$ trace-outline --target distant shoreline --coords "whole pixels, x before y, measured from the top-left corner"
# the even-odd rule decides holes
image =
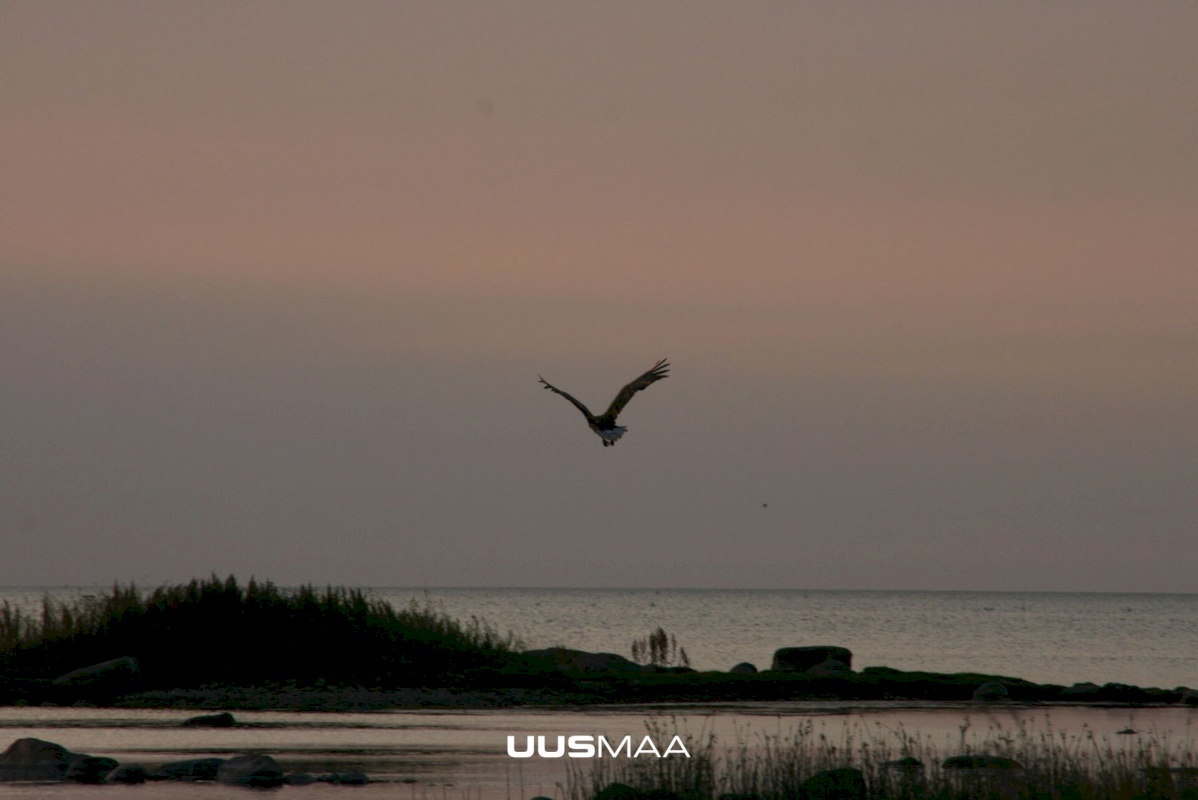
[[[874,709],[1069,708],[1166,708],[1180,705],[1177,701],[1120,702],[1046,701],[1032,702],[1006,701],[1000,704],[984,701],[897,699],[877,700],[849,699],[735,700],[636,702],[613,702],[592,697],[522,689],[471,690],[465,689],[399,689],[393,690],[297,688],[273,690],[251,687],[223,687],[214,689],[153,691],[127,697],[113,704],[114,708],[209,710],[290,711],[312,712],[526,710],[530,711],[623,710],[634,713],[674,710],[699,709],[756,713],[776,713],[781,709],[821,712]]]
[[[943,708],[1063,707],[1082,708],[1198,706],[1198,693],[1181,687],[1171,690],[1111,684],[1076,684],[1071,687],[1036,684],[1014,678],[969,674],[908,673],[873,666],[860,672],[833,676],[819,676],[769,671],[750,675],[704,672],[626,674],[563,675],[550,686],[532,680],[521,680],[522,685],[506,685],[493,679],[440,687],[305,686],[293,683],[252,686],[213,684],[195,688],[149,689],[103,694],[54,685],[44,680],[5,684],[0,705],[17,706],[144,708],[203,710],[279,710],[329,712],[399,710],[568,709],[744,708],[754,709],[801,704],[817,709],[835,705],[843,708],[898,707]],[[986,691],[1001,686],[999,693]]]

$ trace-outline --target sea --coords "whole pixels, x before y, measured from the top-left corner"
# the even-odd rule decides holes
[[[568,709],[412,710],[363,713],[245,712],[234,709],[239,725],[225,730],[182,728],[187,711],[40,707],[0,708],[0,751],[16,738],[34,736],[63,744],[73,750],[151,766],[185,758],[265,751],[289,770],[313,773],[362,770],[376,782],[355,789],[318,784],[279,790],[295,798],[392,797],[416,800],[525,800],[534,796],[569,799],[571,782],[587,764],[551,759],[515,760],[506,755],[506,736],[591,734],[640,739],[649,730],[671,730],[732,743],[787,734],[806,725],[831,738],[849,736],[886,748],[914,735],[942,754],[1016,737],[1042,735],[1128,747],[1163,743],[1192,752],[1198,745],[1198,707],[1110,708],[796,702]],[[977,672],[1058,684],[1114,682],[1165,688],[1198,687],[1198,594],[1118,594],[760,590],[536,589],[374,587],[369,592],[398,606],[431,605],[461,620],[489,626],[528,649],[559,646],[631,656],[632,644],[661,628],[675,646],[670,655],[700,670],[725,670],[742,661],[767,669],[777,647],[836,644],[851,650],[854,670],[875,665],[935,672]],[[138,787],[0,784],[0,796],[122,800],[148,796]],[[38,614],[44,598],[63,601],[104,592],[96,587],[17,587],[0,590],[0,602]],[[153,797],[245,797],[242,792],[214,785],[203,787],[155,784]]]

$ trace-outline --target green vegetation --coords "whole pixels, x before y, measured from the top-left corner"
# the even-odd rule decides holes
[[[1138,800],[1198,798],[1198,753],[1190,737],[1179,743],[1152,736],[1131,740],[1096,737],[1092,731],[1074,735],[1026,725],[1010,728],[994,725],[980,737],[968,736],[968,718],[958,740],[946,749],[901,729],[850,723],[834,733],[825,725],[808,720],[786,734],[761,735],[720,749],[714,736],[682,735],[692,758],[597,760],[570,773],[567,800],[668,800],[673,797],[688,800],[786,800],[822,797],[859,797],[879,800]],[[821,771],[859,769],[865,794],[828,793],[829,786],[812,780]],[[993,768],[945,768],[948,756],[989,756]],[[669,741],[673,734],[658,723],[649,723],[649,732],[655,741]]]
[[[137,657],[146,687],[165,688],[210,685],[260,685],[296,682],[303,685],[446,686],[468,675],[472,683],[485,683],[489,674],[529,670],[510,635],[505,637],[477,618],[463,624],[425,602],[399,609],[358,589],[303,587],[289,590],[251,580],[243,587],[231,576],[225,580],[214,577],[142,592],[133,586],[114,586],[111,592],[62,604],[45,598],[40,618],[31,618],[5,604],[0,607],[0,677],[12,680],[51,678],[77,668],[124,656]]]

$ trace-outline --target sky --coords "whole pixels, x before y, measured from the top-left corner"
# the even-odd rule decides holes
[[[1198,592],[1198,100],[1198,5],[1187,3],[606,2],[7,2],[0,4],[0,585],[157,584],[210,575],[366,586],[658,587]],[[597,410],[661,357],[672,374],[636,396],[619,418],[630,432],[606,449],[573,406],[538,386],[540,375]]]

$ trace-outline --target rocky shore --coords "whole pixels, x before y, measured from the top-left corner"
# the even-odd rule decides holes
[[[912,672],[877,666],[854,671],[851,651],[842,647],[805,646],[778,649],[768,670],[743,662],[724,672],[640,664],[615,654],[555,648],[524,653],[539,668],[521,673],[487,670],[445,676],[439,685],[389,687],[333,684],[302,685],[295,682],[257,686],[240,686],[215,683],[171,688],[169,676],[144,676],[135,657],[125,657],[81,668],[54,678],[0,681],[0,705],[93,705],[146,708],[348,711],[389,709],[578,706],[619,704],[766,702],[818,700],[874,702],[890,701],[1100,705],[1198,705],[1198,692],[1187,688],[1163,689],[1114,684],[1077,683],[1070,686],[1036,683],[1013,677],[966,673]]]
[[[274,758],[267,754],[251,753],[226,758],[208,757],[171,762],[149,769],[136,763],[122,764],[113,759],[72,752],[60,744],[31,737],[16,740],[0,754],[0,783],[43,783],[118,784],[131,785],[158,782],[204,782],[256,788],[274,788],[285,784],[304,785],[320,782],[338,785],[364,785],[370,782],[369,777],[361,773],[332,773],[314,776],[306,773],[286,773]]]

